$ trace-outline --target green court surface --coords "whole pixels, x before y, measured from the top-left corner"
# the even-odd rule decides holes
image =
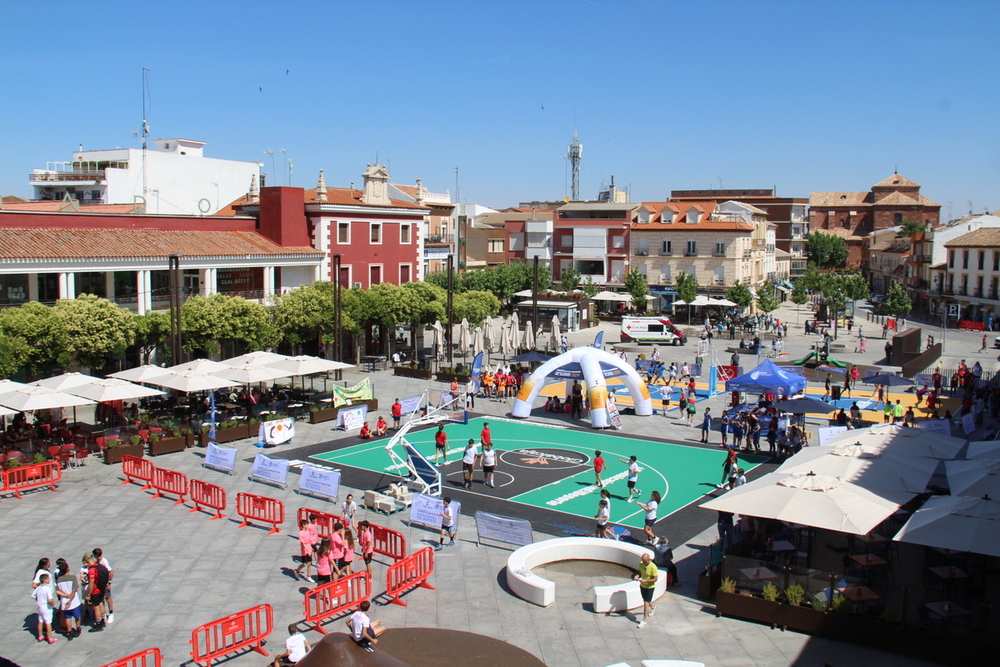
[[[597,513],[600,489],[596,487],[592,460],[595,450],[602,450],[606,464],[602,477],[612,496],[611,522],[639,529],[643,526],[645,514],[637,505],[628,503],[626,464],[619,461],[635,454],[642,469],[636,486],[642,491],[640,501],[646,502],[654,489],[663,496],[656,516],[659,520],[710,493],[721,480],[726,451],[721,448],[712,449],[630,438],[617,432],[603,432],[556,428],[531,423],[475,418],[467,425],[451,423],[446,425],[449,446],[448,465],[441,467],[446,487],[461,479],[460,460],[464,444],[472,437],[478,443],[484,420],[489,421],[495,449],[501,452],[496,468],[496,489],[477,483],[472,492],[538,508],[589,518]],[[386,438],[312,456],[329,463],[397,475],[385,450]],[[434,458],[434,428],[407,434],[407,440],[433,462]],[[740,455],[741,467],[748,472],[767,459],[762,456]],[[474,479],[481,480],[482,474],[477,468]],[[512,507],[511,516],[520,515]],[[405,457],[400,446],[398,453]]]

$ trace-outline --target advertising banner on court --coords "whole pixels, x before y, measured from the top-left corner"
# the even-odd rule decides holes
[[[258,442],[262,442],[268,445],[275,445],[290,442],[294,437],[296,432],[295,425],[295,421],[292,417],[262,422],[259,427]]]
[[[418,523],[431,528],[440,529],[442,524],[443,499],[419,493],[414,495],[409,517],[410,523]],[[452,499],[451,506],[454,519],[454,530],[457,531],[459,525],[461,505],[458,501]]]
[[[254,460],[250,477],[254,480],[274,483],[283,486],[286,484],[289,462],[288,460],[272,458],[258,453]]]
[[[599,331],[595,337],[595,339],[593,343],[593,347],[599,349],[603,349],[604,335],[604,331]]]
[[[340,409],[337,416],[337,429],[346,430],[360,429],[364,425],[368,409],[366,404],[352,407]]]
[[[414,413],[418,411],[420,407],[420,402],[422,398],[422,395],[414,396],[400,399],[401,406],[403,415],[406,415]]]
[[[473,384],[473,392],[478,393],[480,385],[483,362],[483,352],[478,353],[473,362],[470,380]]]
[[[299,489],[312,495],[320,496],[332,500],[337,500],[341,476],[341,472],[333,469],[313,466],[307,464],[302,467],[299,485]]]
[[[952,434],[951,424],[949,420],[941,419],[932,419],[928,420],[917,422],[917,427],[923,430],[940,433],[949,436]]]
[[[234,471],[237,452],[237,448],[221,447],[211,441],[207,445],[203,466],[230,473]]]
[[[609,402],[607,407],[611,425],[617,430],[621,430],[623,426],[617,406],[613,398]]]
[[[373,390],[371,385],[370,378],[366,378],[354,386],[347,388],[343,388],[336,386],[332,386],[332,391],[333,403],[335,407],[362,401],[371,400],[373,397]]]
[[[825,445],[827,441],[839,433],[847,430],[847,426],[836,426],[834,427],[818,428],[818,435],[819,445],[821,446]]]
[[[475,515],[479,540],[487,539],[517,546],[525,546],[533,542],[532,527],[529,521],[518,519],[477,511]]]

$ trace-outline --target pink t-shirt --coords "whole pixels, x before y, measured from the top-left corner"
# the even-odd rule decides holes
[[[343,536],[339,533],[335,533],[330,537],[331,545],[331,552],[330,557],[334,559],[340,559],[344,557],[345,549],[345,542]]]
[[[298,536],[300,544],[300,556],[308,556],[313,554],[313,547],[317,542],[317,535],[307,528],[299,531]]]
[[[361,532],[359,536],[359,542],[363,555],[369,555],[373,553],[374,549],[374,543],[372,531],[369,529]]]
[[[316,565],[318,575],[328,576],[332,574],[331,558],[331,554],[327,553],[319,556]]]

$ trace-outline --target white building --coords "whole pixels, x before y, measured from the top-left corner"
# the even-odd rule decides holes
[[[34,200],[75,199],[81,204],[142,204],[144,188],[146,213],[177,215],[213,214],[248,191],[253,178],[260,175],[259,163],[204,157],[204,142],[184,139],[171,138],[152,140],[144,161],[142,149],[122,148],[104,150],[76,151],[71,162],[49,162],[45,169],[35,169],[30,177]]]

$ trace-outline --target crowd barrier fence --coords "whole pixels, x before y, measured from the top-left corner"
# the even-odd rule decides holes
[[[388,568],[386,575],[386,593],[389,598],[389,602],[403,606],[408,605],[400,599],[401,595],[415,588],[420,587],[435,590],[427,581],[434,569],[433,548],[427,547],[395,563]]]
[[[193,630],[190,641],[192,661],[196,664],[211,667],[212,661],[223,656],[248,648],[264,656],[269,655],[263,647],[264,641],[273,631],[273,608],[268,604],[262,604],[205,624]]]
[[[221,511],[227,508],[227,498],[225,489],[217,485],[211,484],[198,479],[191,479],[189,487],[190,494],[190,498],[194,505],[190,512],[202,511],[203,507],[215,510],[215,515],[211,517],[213,520],[225,518]]]
[[[143,482],[142,490],[151,488],[151,484],[153,477],[154,467],[152,463],[144,458],[127,455],[122,457],[121,466],[122,473],[126,476],[122,483],[123,484],[135,483],[137,480]]]
[[[162,667],[162,655],[160,649],[156,648],[150,648],[133,654],[106,664],[102,667]]]
[[[22,498],[21,491],[44,487],[49,487],[52,491],[56,491],[56,484],[61,480],[62,472],[60,463],[55,461],[50,462],[21,466],[3,472],[3,488],[2,493],[13,493],[16,498]]]
[[[243,518],[243,522],[238,526],[242,528],[251,524],[252,520],[272,524],[272,528],[267,535],[279,533],[278,525],[284,522],[285,507],[282,501],[267,497],[242,492],[237,494],[237,513]]]
[[[150,497],[155,498],[164,497],[165,493],[177,495],[178,499],[174,503],[175,505],[185,503],[184,496],[188,495],[188,479],[185,474],[162,468],[154,467],[153,472],[152,487],[157,491]]]
[[[327,620],[359,606],[361,602],[370,599],[372,585],[371,575],[368,571],[358,572],[306,591],[304,596],[305,622],[324,635],[329,633],[322,627],[322,623]]]

